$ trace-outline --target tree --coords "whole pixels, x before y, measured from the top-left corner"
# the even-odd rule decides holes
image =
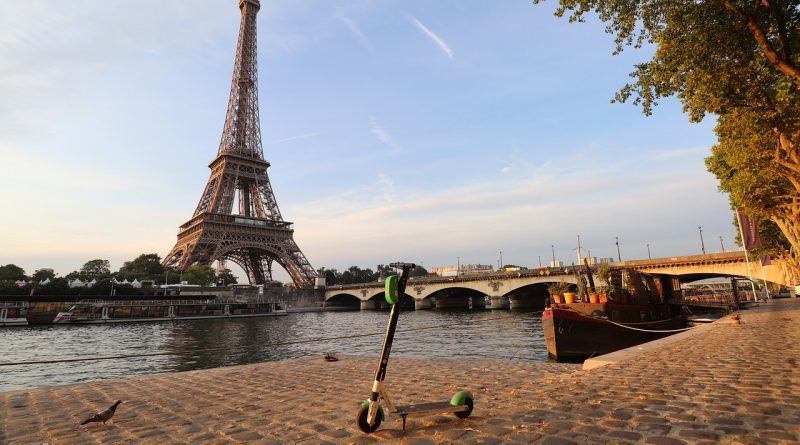
[[[184,280],[191,284],[206,286],[214,282],[216,274],[212,267],[205,265],[195,265],[189,267],[183,271],[183,276]]]
[[[410,276],[412,277],[425,276],[429,274],[429,271],[422,266],[418,265],[413,269],[411,271]]]
[[[8,264],[4,266],[0,266],[0,281],[6,281],[27,280],[24,269],[14,264]]]
[[[230,284],[235,284],[238,282],[238,278],[232,274],[231,270],[226,268],[223,272],[219,273],[216,278],[217,284],[221,281],[223,286]]]
[[[165,269],[161,264],[161,257],[157,254],[142,254],[133,260],[125,262],[118,272],[126,278],[149,279],[159,279],[164,276]]]
[[[34,283],[38,283],[45,280],[53,280],[56,275],[53,269],[49,268],[43,268],[35,271],[31,278]]]
[[[95,259],[85,263],[80,270],[79,274],[83,280],[99,279],[110,275],[110,262],[107,260],[99,259]]]
[[[691,121],[699,122],[709,113],[720,116],[716,130],[719,140],[706,164],[720,180],[720,188],[730,194],[732,205],[776,224],[791,247],[790,253],[795,259],[788,264],[797,269],[800,262],[800,111],[800,72],[797,51],[800,46],[800,0],[766,0],[754,1],[732,0],[662,1],[646,0],[560,0],[557,16],[569,15],[569,21],[582,21],[592,10],[607,24],[606,31],[615,35],[616,53],[631,45],[638,47],[645,42],[655,44],[657,49],[649,61],[636,65],[632,83],[624,86],[615,97],[615,102],[631,99],[649,115],[659,99],[675,95],[680,99]],[[764,169],[757,173],[750,167],[757,164]],[[776,193],[768,197],[769,189]]]

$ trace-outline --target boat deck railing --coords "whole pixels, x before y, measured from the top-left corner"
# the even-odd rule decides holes
[[[102,300],[88,299],[79,301],[77,304],[82,305],[89,305],[107,307],[116,307],[120,306],[131,307],[160,306],[189,306],[204,305],[239,304],[282,304],[278,301],[269,301],[261,299],[253,300],[230,298],[232,299],[208,299],[204,300],[194,299],[189,299],[183,300],[177,299],[161,300],[157,299],[151,300]]]

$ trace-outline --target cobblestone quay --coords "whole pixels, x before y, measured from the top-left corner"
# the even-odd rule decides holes
[[[741,314],[741,324],[717,323],[698,335],[686,336],[622,362],[586,371],[568,364],[473,360],[469,361],[392,359],[387,376],[388,387],[397,403],[446,400],[459,388],[471,390],[476,397],[473,417],[463,420],[444,415],[409,419],[407,432],[402,432],[400,419],[390,416],[375,433],[366,436],[357,429],[354,419],[360,402],[368,396],[376,358],[340,357],[339,362],[325,362],[321,357],[0,393],[0,444],[171,443],[370,443],[378,441],[413,444],[460,443],[539,443],[543,444],[608,443],[682,444],[687,443],[797,443],[800,438],[800,300],[775,301]],[[82,427],[77,423],[120,398],[125,401],[109,425]]]

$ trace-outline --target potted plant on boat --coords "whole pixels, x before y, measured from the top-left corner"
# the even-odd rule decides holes
[[[551,297],[552,303],[556,303],[559,304],[564,303],[564,293],[569,290],[569,284],[562,280],[562,281],[551,283],[548,286],[548,291]]]
[[[603,282],[604,286],[602,290],[598,292],[599,294],[599,303],[608,303],[608,291],[612,289],[611,276],[611,268],[608,262],[603,262],[598,265],[596,269],[595,273],[599,280]]]

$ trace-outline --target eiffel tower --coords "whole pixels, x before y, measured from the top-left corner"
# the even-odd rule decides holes
[[[282,219],[267,173],[269,163],[264,159],[261,141],[257,87],[256,15],[260,8],[259,0],[239,0],[241,19],[230,95],[223,132],[217,156],[210,164],[211,174],[192,218],[180,226],[176,245],[164,259],[162,264],[182,270],[194,264],[210,264],[216,260],[222,264],[229,260],[243,268],[251,284],[262,284],[272,279],[272,267],[275,260],[286,270],[297,287],[311,287],[316,273],[293,239],[293,224]],[[238,206],[238,213],[233,212],[235,202]]]

